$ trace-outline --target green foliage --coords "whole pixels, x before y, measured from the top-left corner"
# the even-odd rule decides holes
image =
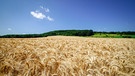
[[[44,35],[51,36],[59,35],[68,36],[90,36],[94,34],[93,30],[56,30],[58,31],[53,31],[45,33],[44,34]]]
[[[121,36],[124,38],[133,38],[130,36]]]
[[[93,37],[97,37],[106,38],[135,38],[135,32],[131,31],[126,31],[128,32],[94,32],[94,33]]]
[[[58,35],[67,36],[90,36],[94,37],[109,38],[135,38],[135,32],[131,31],[123,32],[93,32],[93,30],[57,30],[55,31],[51,31],[46,33],[40,34],[26,34],[18,35],[12,34],[14,35],[8,35],[0,36],[0,38],[30,38],[41,37],[54,36]]]
[[[35,37],[44,37],[41,34],[23,34],[23,35],[15,35],[14,33],[13,35],[3,35],[3,36],[0,36],[0,38],[35,38]],[[45,36],[44,36],[45,37]]]
[[[32,34],[18,35],[8,35],[0,36],[0,38],[30,38],[41,37],[54,36],[58,35],[67,36],[89,36],[94,35],[94,34],[93,30],[55,30],[57,31],[53,31],[41,34]]]

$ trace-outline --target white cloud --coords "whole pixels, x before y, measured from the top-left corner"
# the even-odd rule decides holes
[[[50,12],[49,8],[45,8],[42,6],[39,7],[44,10],[46,12]]]
[[[45,8],[45,12],[49,12],[51,11],[47,8]]]
[[[54,21],[54,19],[48,16],[47,15],[47,19],[50,21]]]
[[[10,31],[13,29],[9,28],[7,29]]]
[[[48,8],[44,8],[43,6],[40,6],[41,9],[35,11],[32,11],[30,12],[31,15],[36,18],[38,19],[46,19],[50,21],[54,21],[54,19],[47,15],[46,17],[45,13],[47,13],[51,11]],[[42,10],[41,10],[42,9]]]
[[[47,17],[42,13],[38,11],[32,11],[30,12],[32,16],[38,19],[43,19]]]

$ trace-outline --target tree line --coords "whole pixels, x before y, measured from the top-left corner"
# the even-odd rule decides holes
[[[93,30],[58,30],[54,31],[51,31],[46,33],[38,34],[19,34],[21,35],[17,34],[18,35],[12,34],[0,36],[0,38],[30,38],[41,37],[54,36],[58,35],[67,36],[89,36],[94,35],[94,34]]]
[[[135,35],[135,31],[130,31],[116,32],[106,32],[102,31],[104,32],[99,32],[91,30],[55,30],[57,31],[52,31],[40,34],[12,34],[0,36],[0,38],[31,38],[40,37],[55,36],[59,35],[66,36],[91,36],[98,33],[98,34],[102,35],[103,34],[107,34],[105,35],[110,34],[116,34],[124,38],[132,38],[129,36],[124,36],[127,35]]]
[[[104,32],[106,31],[100,32],[98,32],[94,31],[94,33],[107,34],[113,34],[126,35],[135,35],[135,31],[126,31],[118,32],[120,31],[116,32],[112,32],[114,31],[108,32]]]

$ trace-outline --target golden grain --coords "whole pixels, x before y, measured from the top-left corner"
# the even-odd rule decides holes
[[[52,36],[54,37],[38,38],[1,38],[0,41],[0,76],[135,76],[135,39],[126,39],[106,38],[90,38],[76,37],[56,36]]]

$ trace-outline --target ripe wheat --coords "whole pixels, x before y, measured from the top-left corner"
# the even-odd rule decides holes
[[[130,39],[100,38],[89,38],[75,37],[53,36],[55,37],[37,38],[8,38],[1,38],[0,41],[0,76],[135,76],[135,39]]]

